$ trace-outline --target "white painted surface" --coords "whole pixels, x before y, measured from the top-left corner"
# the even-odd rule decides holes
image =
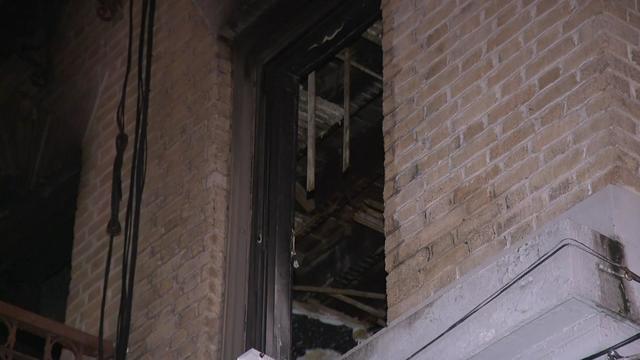
[[[308,349],[303,356],[297,358],[296,360],[335,360],[340,358],[341,354],[337,352],[330,349]]]
[[[237,358],[237,360],[274,360],[274,359],[254,349],[251,349],[246,352]]]
[[[577,359],[603,349],[639,331],[640,326],[631,319],[638,319],[637,287],[631,288],[629,282],[624,282],[624,294],[620,290],[621,279],[598,269],[600,261],[574,247],[566,247],[498,298],[445,336],[418,354],[414,359],[524,359]],[[344,356],[347,360],[404,360],[437,336],[466,313],[564,238],[573,238],[601,251],[601,233],[618,240],[625,246],[625,256],[631,269],[637,271],[640,259],[638,236],[640,232],[640,196],[622,188],[610,186],[571,209],[556,222],[545,227],[531,236],[520,246],[506,249],[483,267],[461,278],[425,301],[415,312],[398,320]],[[628,353],[640,352],[640,344],[632,344],[620,351]],[[630,313],[624,313],[623,295],[631,299]]]
[[[627,266],[636,273],[640,273],[640,194],[626,188],[614,185],[609,185],[602,190],[570,209],[563,217],[584,225],[606,236],[619,240],[624,246]],[[640,305],[640,284],[633,283],[629,284],[631,295],[635,304]],[[639,320],[640,314],[636,306],[635,318]]]

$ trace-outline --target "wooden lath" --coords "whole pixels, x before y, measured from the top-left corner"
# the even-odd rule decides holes
[[[307,114],[308,118],[307,131],[307,163],[306,186],[307,192],[311,192],[315,190],[315,165],[316,143],[315,124],[316,92],[316,77],[315,70],[308,75],[307,83],[308,81],[308,101],[307,103],[308,107]]]
[[[344,91],[343,98],[344,115],[343,128],[342,161],[342,171],[344,172],[349,168],[350,162],[350,128],[351,124],[350,119],[350,106],[351,102],[350,98],[351,88],[351,52],[349,48],[345,48],[344,71],[344,82],[343,87]]]

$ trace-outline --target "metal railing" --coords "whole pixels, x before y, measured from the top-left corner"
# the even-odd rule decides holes
[[[55,321],[20,308],[0,301],[0,330],[5,326],[7,335],[4,344],[0,343],[0,360],[26,360],[39,359],[31,355],[21,353],[17,347],[19,333],[28,333],[44,340],[44,345],[41,360],[54,360],[54,348],[60,348],[65,349],[72,354],[75,360],[80,360],[89,357],[97,357],[98,341],[97,337]],[[111,342],[105,340],[104,344],[105,354],[105,359],[113,359],[113,346]]]

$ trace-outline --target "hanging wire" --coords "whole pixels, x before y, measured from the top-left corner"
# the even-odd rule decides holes
[[[116,329],[115,350],[115,360],[126,360],[130,331],[138,244],[141,206],[146,174],[148,113],[153,49],[153,35],[156,0],[143,0],[142,4],[139,39],[138,45],[136,118],[130,180],[125,217],[122,264],[121,290]],[[116,124],[118,128],[116,139],[116,155],[114,160],[111,201],[111,214],[107,228],[109,239],[100,312],[98,355],[98,359],[104,360],[104,329],[106,300],[112,257],[114,239],[123,231],[119,219],[119,211],[122,198],[122,166],[128,139],[126,132],[125,115],[126,94],[132,59],[133,21],[133,0],[129,1],[129,28],[126,67],[121,96],[116,113]]]
[[[640,354],[634,355],[630,357],[622,357],[615,351],[618,349],[640,339],[640,332],[608,348],[591,355],[582,359],[583,360],[592,360],[607,354],[608,359],[630,359],[628,360],[640,359]]]
[[[99,328],[98,357],[100,360],[104,359],[104,330],[106,302],[112,258],[114,238],[120,234],[122,230],[119,218],[119,210],[122,197],[122,172],[123,160],[128,141],[125,125],[125,112],[128,82],[131,68],[133,28],[133,0],[129,1],[129,15],[128,30],[127,53],[124,78],[120,97],[116,112],[116,124],[118,131],[115,143],[116,153],[113,166],[112,175],[111,208],[111,213],[107,229],[109,237],[104,276],[100,312]]]
[[[475,307],[441,333],[430,341],[411,354],[406,360],[414,359],[417,355],[460,325],[476,313],[505,292],[511,287],[563,249],[567,247],[574,247],[614,267],[619,269],[626,280],[631,281],[640,282],[640,277],[625,266],[609,259],[585,244],[573,238],[564,238],[557,243],[553,248],[546,252],[530,265],[515,277],[485,299]]]

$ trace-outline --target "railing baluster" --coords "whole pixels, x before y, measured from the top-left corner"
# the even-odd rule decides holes
[[[31,359],[34,357],[24,354],[18,353],[15,348],[17,339],[16,338],[18,329],[40,337],[45,340],[42,356],[42,360],[53,360],[53,354],[54,348],[60,347],[73,353],[75,360],[82,360],[85,355],[95,357],[97,353],[98,338],[63,324],[0,301],[0,323],[4,324],[8,330],[8,334],[7,339],[4,345],[0,344],[0,360],[27,359]],[[105,359],[112,359],[113,353],[113,346],[111,342],[105,340]]]
[[[50,334],[46,336],[44,352],[43,360],[53,360],[52,352],[53,348],[53,344],[52,337]]]
[[[12,321],[3,317],[0,317],[0,322],[6,326],[7,330],[7,339],[5,343],[0,347],[2,350],[0,359],[5,360],[13,360],[13,352],[15,345],[17,328],[16,327],[15,322]]]

